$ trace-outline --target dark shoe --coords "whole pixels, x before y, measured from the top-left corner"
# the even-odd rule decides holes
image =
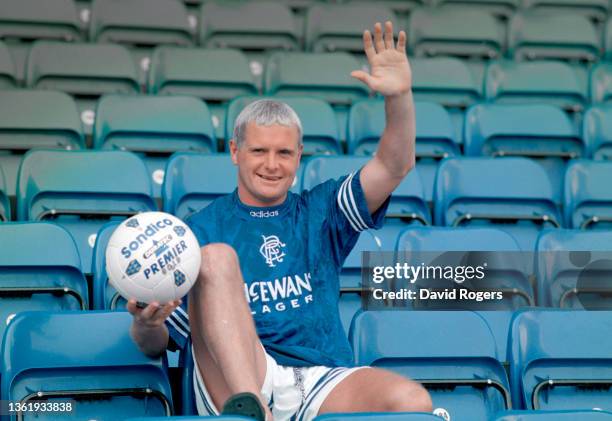
[[[243,392],[231,396],[225,403],[221,412],[224,415],[240,415],[253,418],[258,421],[265,421],[265,411],[258,399],[253,393],[247,392]]]

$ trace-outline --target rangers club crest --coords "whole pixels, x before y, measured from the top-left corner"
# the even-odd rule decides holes
[[[264,258],[269,267],[275,267],[275,262],[282,262],[285,255],[284,251],[282,249],[287,245],[283,243],[279,239],[277,235],[264,236],[262,235],[263,243],[259,249],[260,253]]]

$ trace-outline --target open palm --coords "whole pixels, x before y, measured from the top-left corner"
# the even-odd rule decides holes
[[[358,70],[351,72],[351,76],[363,82],[371,89],[385,96],[393,96],[408,92],[412,86],[412,78],[410,66],[406,54],[406,35],[404,31],[400,31],[398,38],[397,46],[394,45],[393,30],[392,22],[386,21],[384,37],[381,23],[376,22],[373,41],[370,31],[366,30],[363,35],[364,49],[370,68],[370,73]]]

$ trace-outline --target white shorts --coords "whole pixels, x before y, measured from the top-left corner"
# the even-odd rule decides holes
[[[297,421],[309,421],[316,417],[322,404],[331,391],[344,379],[354,372],[364,367],[345,368],[347,367],[332,368],[321,366],[295,368],[291,367],[278,365],[274,359],[266,353],[267,367],[265,379],[261,392],[272,412],[275,421],[285,421],[291,419]],[[196,407],[199,415],[219,415],[219,411],[215,406],[205,386],[194,357],[194,386]],[[298,386],[300,382],[303,386],[303,390]],[[301,375],[301,381],[297,378]]]

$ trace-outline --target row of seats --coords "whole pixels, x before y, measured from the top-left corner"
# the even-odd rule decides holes
[[[496,225],[514,235],[523,250],[532,250],[539,232],[545,228],[564,227],[589,230],[608,230],[612,219],[612,197],[606,181],[612,177],[612,164],[605,162],[576,160],[565,170],[562,195],[557,196],[542,165],[524,158],[450,158],[443,160],[437,171],[433,193],[433,219],[430,213],[426,195],[418,169],[412,172],[393,193],[386,224],[397,225],[416,223],[424,225],[455,226]],[[142,160],[132,153],[119,151],[55,151],[35,150],[29,152],[21,162],[16,204],[16,221],[50,220],[61,224],[75,236],[88,272],[95,234],[105,221],[156,209],[149,172]],[[237,184],[236,171],[228,155],[206,155],[185,152],[176,154],[167,164],[162,188],[163,210],[184,219],[220,195],[232,192]],[[367,157],[319,157],[307,161],[291,189],[296,192],[310,188],[330,178],[337,178],[356,170],[367,162]],[[4,221],[11,220],[11,207],[7,195],[0,193]]]
[[[371,28],[374,22],[392,20],[397,28],[401,26],[392,9],[380,4],[374,5],[361,2],[346,4],[313,4],[307,11],[303,28],[298,25],[288,5],[275,1],[205,2],[197,15],[190,15],[184,5],[175,0],[94,0],[86,17],[86,29],[78,18],[76,6],[72,0],[48,0],[41,6],[40,0],[5,0],[0,11],[0,30],[3,38],[21,40],[54,38],[75,41],[88,39],[95,42],[115,42],[138,47],[148,47],[163,44],[184,46],[198,44],[207,47],[233,47],[251,50],[279,49],[296,50],[302,48],[302,39],[306,51],[362,51],[361,34],[365,28]],[[483,7],[420,7],[413,10],[404,25],[408,30],[409,49],[418,55],[458,53],[488,58],[503,56],[508,43],[507,57],[526,57],[544,52],[543,47],[563,49],[577,60],[594,61],[601,57],[602,47],[596,28],[588,17],[604,20],[608,17],[608,3],[604,1],[581,8],[585,15],[559,11],[549,8],[544,11],[528,8],[510,17],[507,40],[505,33],[505,26]],[[606,59],[612,54],[612,20],[608,20],[605,41]],[[580,11],[579,6],[569,10]]]
[[[429,389],[435,409],[455,420],[488,421],[498,413],[513,408],[544,411],[573,410],[591,411],[595,408],[601,411],[588,415],[594,419],[612,409],[610,353],[612,349],[611,312],[580,312],[536,309],[514,312],[504,328],[507,335],[508,376],[494,340],[498,327],[490,323],[487,312],[435,312],[368,311],[358,314],[353,322],[350,338],[357,364],[384,368],[420,381]],[[187,354],[181,393],[173,400],[164,360],[147,358],[138,350],[129,335],[130,315],[124,312],[24,312],[12,319],[3,335],[0,398],[6,401],[29,401],[35,398],[55,401],[73,399],[74,411],[85,419],[122,420],[138,416],[169,416],[179,407],[184,415],[193,415],[193,361]],[[375,420],[371,415],[360,415],[354,419]],[[404,419],[398,414],[388,420]],[[320,419],[336,419],[331,415]],[[519,414],[503,413],[508,417]]]

